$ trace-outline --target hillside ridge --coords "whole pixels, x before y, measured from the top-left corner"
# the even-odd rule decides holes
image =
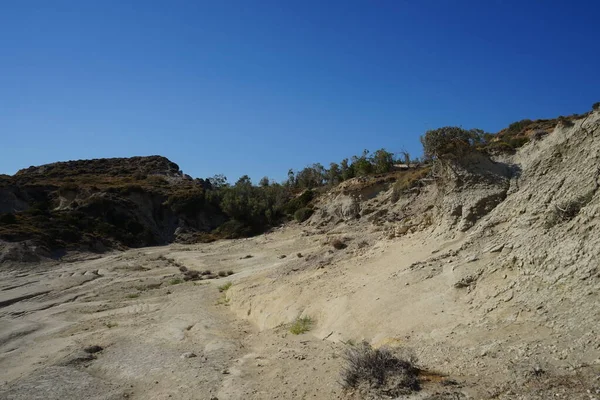
[[[433,131],[427,143],[438,158],[419,166],[405,165],[394,171],[350,178],[335,186],[302,191],[289,202],[303,205],[302,220],[284,224],[262,234],[240,239],[126,249],[99,255],[70,253],[57,260],[39,260],[36,264],[17,262],[29,253],[15,243],[0,269],[0,358],[7,373],[0,391],[7,399],[47,398],[47,387],[52,387],[56,398],[75,396],[111,400],[119,398],[197,398],[199,393],[222,399],[261,399],[268,398],[452,400],[460,399],[545,400],[552,398],[590,400],[600,396],[600,269],[600,111],[595,111],[582,118],[559,124],[546,134],[535,136],[514,151],[493,155],[481,150],[481,132],[448,127]],[[35,209],[27,218],[56,218],[85,210],[118,226],[110,209],[125,213],[150,199],[151,187],[156,204],[145,209],[178,211],[193,212],[198,197],[189,202],[176,202],[172,189],[202,186],[184,179],[139,180],[141,189],[126,189],[131,183],[105,176],[94,184],[103,190],[81,194],[78,187],[59,190],[52,210]],[[374,372],[358,369],[359,375],[340,386],[340,374],[349,371],[348,355],[369,348],[372,355],[393,354],[410,363],[411,379],[404,380],[402,370],[380,380],[378,372],[386,366],[374,358]],[[251,200],[273,186],[259,189],[243,179],[222,192],[229,213],[247,209],[234,199]],[[139,209],[132,217],[156,219]],[[93,206],[95,196],[105,201],[106,208]]]
[[[293,218],[302,221],[314,213],[323,213],[317,205],[320,197],[354,185],[376,186],[375,182],[395,183],[395,198],[403,191],[417,191],[438,179],[440,174],[455,174],[449,181],[457,192],[468,183],[489,192],[489,199],[475,207],[466,207],[460,230],[468,230],[485,210],[505,198],[511,176],[519,172],[506,165],[498,170],[501,161],[529,142],[539,140],[547,135],[556,127],[568,127],[591,116],[590,112],[583,114],[544,120],[523,120],[512,124],[494,136],[478,130],[464,131],[472,142],[470,151],[471,168],[479,169],[477,173],[470,173],[458,163],[456,168],[445,164],[446,172],[432,168],[431,160],[412,159],[408,153],[402,153],[400,160],[395,160],[392,154],[381,149],[369,156],[369,152],[332,164],[329,170],[317,163],[295,173],[290,171],[289,179],[281,184],[264,179],[255,187],[246,175],[231,185],[221,176],[194,179],[180,170],[177,164],[161,156],[150,156],[64,161],[21,169],[14,176],[0,175],[0,247],[12,254],[9,259],[38,260],[45,257],[59,257],[69,251],[85,251],[100,252],[113,248],[137,247],[170,243],[176,241],[184,243],[248,236],[263,232]],[[463,199],[443,211],[450,215],[462,214]],[[502,187],[491,185],[492,181],[504,182]]]

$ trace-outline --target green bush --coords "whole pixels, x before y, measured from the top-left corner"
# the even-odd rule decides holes
[[[294,219],[298,222],[303,222],[307,220],[312,215],[314,211],[312,209],[308,208],[302,208],[297,210],[294,214]]]
[[[306,208],[311,201],[312,201],[315,196],[315,192],[309,189],[305,191],[299,196],[289,201],[286,206],[286,210],[289,215],[294,215],[296,211],[302,208]]]
[[[351,166],[355,175],[358,176],[366,176],[372,173],[374,168],[373,163],[372,165],[371,160],[368,156],[369,152],[366,148],[361,156],[352,156],[352,162]]]
[[[510,124],[507,129],[507,133],[510,135],[517,135],[522,133],[527,127],[533,123],[533,121],[529,119],[524,119]]]
[[[252,233],[252,229],[246,224],[240,221],[234,219],[224,223],[218,227],[215,231],[218,235],[224,238],[228,238],[232,239],[246,237],[250,236]]]
[[[264,187],[257,187],[252,185],[248,177],[244,176],[238,180],[234,186],[219,188],[220,195],[213,200],[224,213],[233,221],[237,221],[235,226],[223,227],[222,231],[232,233],[231,237],[240,237],[262,232],[280,222],[285,215],[284,211],[290,195],[289,189],[280,184],[274,183]]]
[[[475,146],[481,143],[484,132],[478,129],[467,130],[460,127],[443,127],[433,130],[427,131],[421,138],[421,142],[423,146],[425,156],[429,158],[438,159],[457,159],[471,152],[476,151]]]
[[[300,188],[305,188],[310,189],[322,186],[325,182],[327,178],[326,171],[324,167],[320,163],[316,163],[311,166],[309,166],[301,170],[296,174],[295,181],[296,186]]]
[[[306,316],[304,317],[299,317],[294,321],[290,327],[290,332],[293,334],[297,335],[310,331],[313,325],[314,321],[310,317]]]
[[[202,211],[205,199],[204,191],[200,188],[188,189],[187,187],[186,190],[177,191],[170,195],[167,201],[167,203],[174,212],[177,213],[194,214]]]
[[[522,136],[518,137],[514,137],[507,140],[507,143],[514,149],[520,148],[521,147],[530,141],[530,139],[526,136]]]
[[[394,162],[394,158],[392,153],[388,152],[384,149],[380,149],[375,152],[372,157],[373,168],[375,173],[385,173],[391,171],[393,167]]]

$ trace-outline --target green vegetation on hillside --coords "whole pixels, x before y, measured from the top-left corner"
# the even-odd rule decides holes
[[[489,153],[512,152],[529,141],[538,139],[558,125],[569,126],[577,119],[587,117],[587,113],[549,120],[520,120],[494,135],[478,129],[464,129],[460,127],[444,127],[426,132],[421,138],[424,156],[422,160],[412,159],[406,151],[395,154],[383,149],[371,153],[366,149],[359,155],[331,163],[328,169],[317,162],[298,171],[288,170],[288,179],[280,184],[264,176],[256,186],[246,174],[230,185],[223,174],[204,179],[194,179],[182,173],[176,164],[161,156],[72,161],[27,168],[12,176],[0,175],[0,239],[10,241],[31,240],[49,250],[74,249],[101,251],[113,247],[135,247],[162,244],[178,240],[185,242],[209,241],[221,238],[236,238],[258,234],[292,218],[301,223],[312,216],[314,199],[325,189],[353,178],[373,175],[386,181],[395,180],[394,195],[399,196],[422,185],[430,170],[430,162],[462,159],[471,152]],[[394,164],[404,164],[395,172]],[[593,109],[600,108],[597,102]]]

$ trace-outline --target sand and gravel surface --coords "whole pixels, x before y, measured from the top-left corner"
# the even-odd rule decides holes
[[[281,259],[265,260],[276,249],[257,249],[255,240],[207,245],[160,247],[134,250],[97,258],[58,264],[27,265],[2,271],[0,289],[0,358],[1,399],[169,399],[304,398],[334,398],[341,392],[335,378],[338,374],[340,345],[308,334],[292,336],[284,326],[262,332],[246,320],[236,318],[219,286],[242,279],[256,271],[276,267]],[[180,265],[201,270],[211,269],[213,273],[232,269],[236,273],[226,278],[181,282]],[[250,252],[265,263],[247,265],[240,256]]]
[[[409,398],[516,398],[517,382],[534,385],[527,374],[558,372],[551,356],[573,349],[572,339],[555,334],[536,316],[544,314],[539,310],[509,312],[510,290],[496,296],[502,313],[491,318],[492,311],[473,308],[474,296],[453,286],[467,271],[476,270],[496,253],[484,254],[481,260],[469,261],[459,250],[465,238],[444,241],[427,240],[434,232],[416,234],[402,240],[380,240],[365,247],[347,234],[342,236],[350,244],[345,250],[334,250],[327,244],[331,236],[292,225],[269,234],[250,239],[184,246],[180,245],[140,249],[66,263],[22,266],[3,270],[0,289],[0,332],[1,398],[12,399],[302,399],[363,398],[343,391],[339,381],[345,347],[365,339],[375,345],[408,348],[420,358],[419,364],[432,375],[423,378],[423,390]],[[588,353],[568,354],[569,362],[590,380],[598,369],[591,368],[598,353],[597,336],[584,334],[576,340],[587,347]],[[181,265],[194,270],[231,271],[235,274],[223,278],[182,282]],[[301,335],[290,334],[288,326],[299,314],[312,317],[314,329]],[[555,392],[566,398],[570,398],[562,385]],[[504,284],[508,278],[501,275],[492,282]],[[219,287],[231,282],[230,289],[220,292]],[[360,235],[372,241],[377,235]],[[455,386],[442,385],[446,380]]]

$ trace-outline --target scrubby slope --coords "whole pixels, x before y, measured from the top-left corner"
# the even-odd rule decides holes
[[[570,126],[559,125],[551,134],[531,141],[512,156],[493,161],[477,155],[437,170],[437,179],[398,194],[391,186],[377,181],[374,185],[348,182],[322,199],[313,217],[308,220],[305,235],[314,238],[314,246],[307,249],[305,257],[235,287],[231,295],[234,311],[266,330],[294,319],[298,315],[308,315],[316,320],[315,335],[337,341],[365,339],[377,345],[398,344],[415,348],[425,366],[461,378],[467,385],[462,391],[477,398],[547,398],[556,394],[565,398],[586,399],[599,388],[600,348],[598,325],[600,318],[600,227],[598,221],[600,209],[600,113],[596,111]],[[330,245],[336,238],[348,246],[340,251]]]
[[[174,240],[177,229],[187,228],[200,231],[210,231],[224,221],[221,213],[205,204],[204,193],[207,183],[199,179],[194,180],[180,171],[178,166],[163,156],[87,160],[63,162],[28,168],[18,172],[13,176],[3,176],[0,182],[0,240],[21,243],[15,244],[4,243],[2,247],[10,247],[10,251],[4,252],[6,257],[27,261],[36,259],[40,256],[51,256],[54,251],[65,250],[102,251],[107,248],[127,246],[136,247],[168,243]]]

